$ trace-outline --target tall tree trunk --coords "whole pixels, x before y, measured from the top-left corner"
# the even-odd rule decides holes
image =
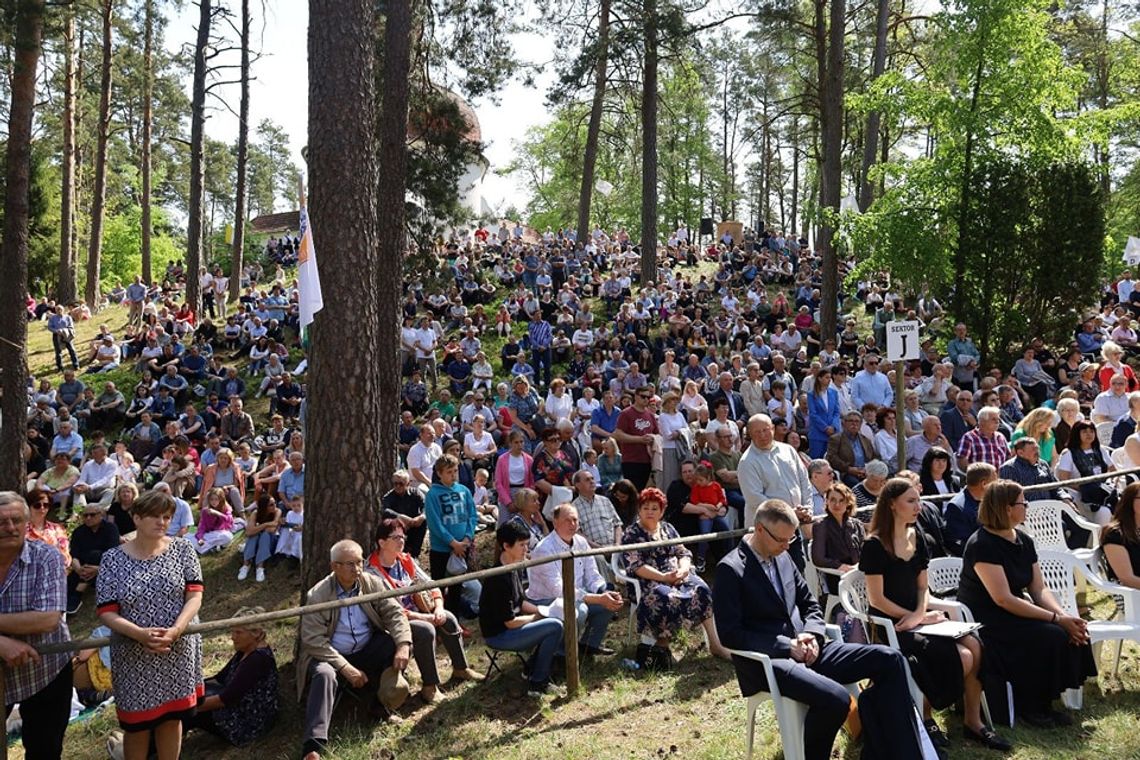
[[[19,0],[14,9],[13,65],[10,82],[11,99],[7,134],[5,210],[2,253],[4,277],[0,278],[0,379],[3,394],[0,403],[4,423],[0,431],[0,489],[23,492],[26,401],[25,381],[28,376],[26,344],[27,324],[25,305],[29,232],[32,129],[36,90],[36,72],[41,52],[44,10],[44,0]]]
[[[578,210],[577,227],[578,240],[584,243],[588,239],[590,232],[590,211],[606,88],[608,61],[609,32],[611,0],[601,0],[598,33],[594,91],[583,159],[583,171]]]
[[[385,19],[382,98],[378,120],[378,176],[384,179],[377,184],[376,203],[382,221],[378,229],[377,292],[393,294],[379,299],[377,328],[379,367],[399,367],[399,329],[401,314],[398,293],[390,284],[403,282],[403,260],[407,247],[405,215],[408,168],[407,134],[410,93],[410,63],[413,20],[411,0],[388,0]],[[396,425],[381,424],[378,433],[378,472],[373,475],[378,484],[388,484],[397,461],[398,439]],[[400,372],[380,371],[378,380],[379,420],[396,420],[400,413]],[[370,526],[363,535],[372,535]]]
[[[798,207],[800,200],[799,184],[800,176],[799,116],[793,116],[791,137],[792,151],[792,186],[790,208],[790,218],[789,229],[793,235],[797,233]]]
[[[152,284],[152,168],[151,164],[153,113],[153,73],[154,0],[146,0],[144,15],[144,72],[143,117],[141,143],[141,251],[142,279],[148,284]]]
[[[378,329],[359,329],[361,324],[381,327],[379,300],[399,300],[399,283],[391,282],[378,289],[378,189],[375,90],[376,25],[375,4],[370,0],[309,0],[309,100],[322,106],[309,109],[308,134],[311,194],[310,215],[316,251],[320,259],[324,307],[311,326],[311,356],[307,419],[309,436],[306,484],[305,556],[302,587],[307,589],[328,573],[328,551],[332,544],[346,536],[365,541],[386,482],[381,478],[395,452],[380,449],[379,425],[391,426],[391,420],[382,417],[381,374],[393,375],[392,363],[381,360]],[[369,358],[346,363],[348,356]],[[346,394],[355,401],[345,405]]]
[[[1110,83],[1110,75],[1111,61],[1109,57],[1109,49],[1110,41],[1107,37],[1110,0],[1103,0],[1101,12],[1100,39],[1098,41],[1097,68],[1096,78],[1098,90],[1098,103],[1101,111],[1107,111]],[[1110,140],[1106,136],[1104,145],[1097,148],[1099,185],[1103,201],[1107,204],[1110,197],[1111,187]]]
[[[191,108],[189,207],[187,228],[186,283],[186,301],[195,312],[199,311],[201,303],[199,268],[203,260],[203,224],[205,213],[204,190],[204,127],[207,66],[206,57],[212,19],[212,0],[198,0],[200,10],[195,48]]]
[[[658,35],[657,0],[644,0],[644,25],[643,26],[645,51],[641,110],[642,122],[642,153],[641,248],[640,272],[642,285],[656,279],[658,182],[657,125]]]
[[[241,295],[241,274],[243,266],[245,224],[247,213],[247,180],[250,85],[250,19],[249,0],[241,0],[241,91],[239,113],[239,127],[237,147],[236,169],[235,205],[229,288],[229,298],[236,301]],[[227,297],[222,293],[221,298]]]
[[[987,35],[983,34],[979,46],[979,54],[971,96],[969,118],[963,156],[963,171],[960,183],[960,191],[957,242],[954,259],[954,278],[953,311],[957,319],[962,319],[967,305],[965,285],[966,265],[966,240],[973,186],[972,180],[973,162],[976,134],[975,122],[983,80],[985,57],[983,53]]]
[[[78,52],[75,13],[74,7],[70,6],[66,9],[63,33],[64,51],[63,112],[63,141],[61,155],[61,196],[60,257],[56,293],[57,302],[71,304],[77,298],[77,266],[75,242],[76,158],[76,108],[78,84],[76,74]]]
[[[826,61],[819,61],[822,75],[820,82],[820,119],[821,137],[820,196],[821,201],[818,248],[822,259],[821,318],[821,334],[827,338],[837,335],[837,322],[839,285],[838,278],[838,260],[834,246],[832,222],[825,215],[829,210],[837,214],[839,206],[842,174],[841,157],[842,147],[844,70],[845,0],[830,0],[830,17],[828,26]],[[822,15],[821,6],[824,0],[817,0],[817,13]]]
[[[878,148],[877,143],[880,128],[881,112],[877,109],[871,111],[868,115],[865,135],[863,157],[860,175],[858,206],[861,211],[866,211],[873,201],[874,187],[870,180],[869,174],[875,162]],[[878,0],[875,47],[873,52],[872,75],[868,86],[881,76],[885,67],[890,0]]]
[[[110,130],[110,103],[112,83],[112,56],[113,0],[102,0],[102,37],[101,84],[98,120],[94,180],[87,266],[87,280],[85,290],[85,300],[93,310],[97,304],[100,292],[102,238],[105,208],[107,150]]]

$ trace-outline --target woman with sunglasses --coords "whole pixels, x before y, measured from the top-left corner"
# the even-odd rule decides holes
[[[1085,620],[1067,614],[1044,583],[1034,541],[1018,528],[1025,520],[1027,502],[1020,484],[1001,479],[988,485],[978,511],[979,529],[966,541],[957,600],[969,607],[976,621],[983,624],[979,634],[986,650],[986,668],[1000,688],[987,691],[990,709],[1000,714],[1000,705],[1005,703],[1005,682],[1012,686],[1013,704],[1009,706],[1028,725],[1043,728],[1070,726],[1073,720],[1063,711],[1052,710],[1052,703],[1064,690],[1081,686],[1096,670]]]
[[[28,494],[27,501],[30,511],[30,518],[27,523],[26,530],[26,536],[28,540],[40,541],[53,546],[60,551],[65,560],[66,566],[70,568],[72,561],[69,546],[69,537],[65,527],[47,519],[52,503],[51,495],[34,487]]]

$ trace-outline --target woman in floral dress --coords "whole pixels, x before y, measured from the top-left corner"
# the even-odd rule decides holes
[[[626,552],[624,558],[627,573],[637,579],[641,589],[641,600],[637,610],[638,626],[641,638],[635,659],[640,663],[667,667],[671,659],[668,647],[670,639],[684,625],[704,627],[712,655],[727,658],[728,654],[719,641],[712,615],[712,599],[709,587],[692,569],[691,552],[682,544]],[[665,494],[656,488],[646,488],[639,494],[638,519],[626,529],[622,539],[624,545],[678,538],[679,534],[673,526],[662,520],[666,504]]]
[[[188,626],[196,622],[202,596],[202,574],[194,546],[184,538],[168,538],[166,532],[176,508],[172,496],[157,490],[143,495],[130,506],[137,537],[103,554],[97,579],[97,609],[101,622],[114,632],[111,649],[114,694],[118,719],[125,733],[123,747],[126,760],[146,759],[152,732],[159,760],[176,760],[180,755],[183,719],[192,716],[205,692],[201,668],[201,641],[198,635],[182,636]]]

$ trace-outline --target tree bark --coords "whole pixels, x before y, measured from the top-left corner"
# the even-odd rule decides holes
[[[64,51],[63,116],[63,141],[61,155],[61,199],[60,256],[56,292],[57,303],[72,304],[77,298],[77,265],[75,243],[76,123],[77,82],[76,67],[78,54],[75,13],[74,8],[69,6],[66,10],[63,33]]]
[[[153,118],[153,73],[154,0],[146,0],[144,15],[144,72],[143,117],[141,143],[141,262],[143,282],[152,284],[152,163],[151,159]]]
[[[601,0],[597,44],[598,48],[595,69],[595,84],[583,161],[583,172],[578,211],[577,228],[578,241],[585,243],[590,233],[590,211],[605,95],[608,63],[609,31],[611,0]]]
[[[380,300],[399,301],[400,285],[391,281],[378,288],[378,251],[375,74],[376,26],[375,7],[371,0],[309,0],[309,101],[322,107],[309,109],[308,125],[311,190],[310,218],[321,269],[324,306],[311,326],[311,356],[307,414],[309,439],[306,483],[305,558],[302,570],[303,588],[309,588],[328,572],[328,550],[335,541],[349,537],[368,544],[373,518],[386,484],[381,478],[395,452],[380,449],[380,426],[393,427],[395,418],[382,418],[381,375],[394,375],[392,361],[384,362],[379,351]]]
[[[93,309],[97,306],[100,290],[102,238],[105,207],[107,151],[110,127],[110,103],[112,84],[112,58],[113,0],[102,0],[102,36],[101,83],[97,133],[97,139],[92,200],[85,297],[87,304]]]
[[[658,36],[657,0],[644,0],[644,19],[643,26],[645,51],[641,110],[642,122],[642,151],[641,248],[640,272],[642,285],[656,280],[658,183],[657,124]]]
[[[193,311],[199,312],[201,303],[199,276],[203,250],[203,224],[205,212],[204,195],[204,135],[206,80],[207,71],[206,56],[212,18],[212,0],[198,0],[200,11],[195,49],[191,107],[190,170],[189,204],[187,227],[186,283],[185,300]]]
[[[249,0],[241,0],[241,95],[239,110],[239,127],[237,147],[234,228],[232,244],[229,289],[230,300],[237,300],[241,294],[241,274],[243,265],[245,224],[247,213],[247,180],[250,85],[250,17]]]
[[[875,163],[878,148],[877,143],[879,136],[881,117],[881,112],[877,109],[868,113],[864,145],[863,157],[860,175],[860,182],[858,204],[860,210],[865,212],[872,204],[874,196],[874,187],[869,177],[870,172]],[[871,79],[868,86],[881,76],[885,67],[890,0],[878,0],[875,45],[873,55]]]
[[[844,77],[845,0],[830,0],[830,17],[827,31],[826,58],[818,61],[820,69],[820,122],[821,136],[820,197],[821,201],[818,248],[822,259],[821,318],[821,334],[827,338],[837,335],[838,297],[838,259],[833,245],[834,231],[831,221],[824,215],[830,210],[837,214],[840,202]],[[817,0],[817,30],[821,24],[823,0]]]
[[[790,223],[788,229],[793,235],[797,233],[797,219],[799,199],[800,159],[799,132],[799,116],[794,114],[792,122],[791,144],[792,154],[792,184],[790,208]]]
[[[3,394],[0,403],[4,423],[0,431],[0,489],[23,492],[26,401],[25,381],[28,376],[26,344],[27,324],[25,305],[29,232],[29,204],[33,116],[36,92],[36,72],[41,52],[45,2],[41,0],[19,0],[14,9],[13,65],[10,82],[11,98],[7,138],[5,211],[2,256],[4,277],[0,278],[0,379]]]
[[[403,260],[407,245],[405,216],[408,167],[407,132],[410,91],[410,67],[412,32],[411,0],[388,0],[384,29],[382,76],[383,85],[381,106],[378,118],[379,165],[376,203],[381,221],[378,227],[377,292],[383,295],[378,300],[378,320],[376,329],[379,354],[378,400],[380,406],[376,471],[372,476],[377,484],[388,484],[398,460],[397,426],[393,423],[400,415],[400,371],[389,371],[393,367],[399,368],[400,289],[392,283],[403,283]],[[365,535],[371,535],[372,526],[370,521],[365,527]],[[373,512],[367,512],[364,517],[371,519]]]

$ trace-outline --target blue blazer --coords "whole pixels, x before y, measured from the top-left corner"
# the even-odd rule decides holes
[[[815,392],[807,394],[808,406],[808,439],[825,440],[830,437],[826,430],[827,426],[833,428],[832,434],[840,430],[840,403],[836,389],[829,386],[826,393],[826,399]]]
[[[822,648],[825,635],[825,625],[821,609],[789,555],[785,552],[776,558],[776,565],[783,587],[783,601],[779,596],[753,551],[743,541],[720,561],[715,572],[714,616],[720,641],[728,648],[761,652],[774,658],[789,659],[792,641],[799,633],[808,632],[816,636]],[[733,657],[742,694],[750,695],[767,687],[762,668],[758,662]]]

